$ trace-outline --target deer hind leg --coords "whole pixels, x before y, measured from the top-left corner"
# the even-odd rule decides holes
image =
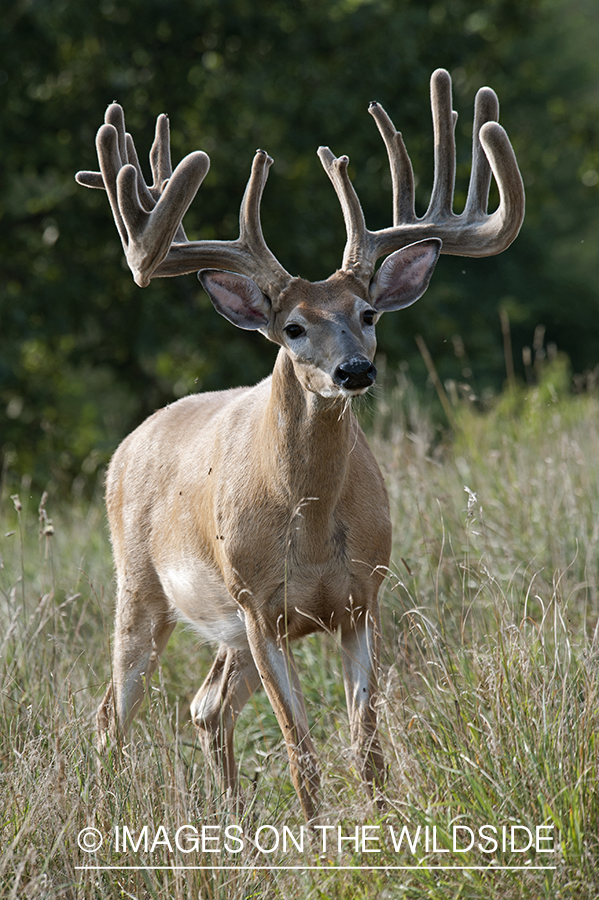
[[[131,585],[131,579],[127,579],[127,583],[118,587],[113,645],[113,667],[111,683],[98,710],[97,725],[101,744],[105,747],[107,736],[112,742],[125,735],[142,702],[148,684],[175,625],[168,603],[159,583],[138,588]]]
[[[284,640],[278,641],[262,628],[246,609],[246,627],[251,651],[262,681],[284,737],[289,758],[291,777],[307,821],[314,819],[320,778],[317,757],[310,735],[307,714],[294,658],[289,647]]]
[[[237,768],[234,757],[233,734],[236,720],[246,703],[260,684],[260,677],[249,649],[228,648],[224,643],[221,647],[210,671],[191,704],[192,720],[197,728],[204,751],[213,761],[223,790],[235,791],[237,784]]]
[[[344,682],[353,748],[363,779],[372,786],[381,787],[385,780],[385,766],[377,730],[377,714],[374,705],[376,689],[376,669],[378,661],[379,638],[378,617],[374,619],[367,611],[357,610],[348,626],[342,630],[341,643]]]

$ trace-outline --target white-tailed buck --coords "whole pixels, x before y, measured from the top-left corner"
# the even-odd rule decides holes
[[[388,501],[382,475],[351,409],[351,399],[365,393],[375,380],[375,325],[380,315],[412,304],[425,292],[439,253],[477,257],[501,253],[517,236],[525,213],[522,181],[508,137],[499,123],[497,96],[487,87],[478,92],[475,108],[472,170],[465,211],[453,214],[456,113],[452,112],[450,76],[438,69],[431,78],[435,162],[434,185],[428,210],[422,219],[415,216],[413,174],[403,140],[379,104],[369,106],[387,148],[393,183],[393,226],[374,232],[367,229],[361,207],[347,174],[348,159],[321,147],[318,154],[341,203],[348,235],[341,268],[325,281],[312,283],[290,275],[267,249],[260,225],[260,200],[272,159],[257,150],[241,207],[239,238],[233,241],[188,241],[180,222],[210,166],[205,152],[193,152],[171,171],[168,119],[160,115],[150,156],[153,184],[147,187],[120,106],[111,104],[96,139],[101,172],[79,172],[78,183],[106,190],[135,282],[146,287],[151,278],[197,272],[217,311],[239,328],[259,330],[280,348],[272,376],[255,386],[189,396],[153,414],[118,447],[107,474],[107,501],[118,580],[112,681],[97,715],[100,735],[123,736],[140,705],[145,689],[179,616],[193,624],[204,638],[218,644],[218,654],[190,709],[206,751],[213,754],[225,788],[234,789],[237,777],[232,731],[245,703],[262,683],[284,734],[294,784],[307,820],[315,814],[319,773],[291,643],[315,631],[338,632],[353,747],[362,776],[372,786],[384,782],[384,763],[377,733],[375,697],[380,626],[377,594],[390,560],[391,532]],[[499,209],[487,214],[491,172],[499,189]],[[375,273],[376,259],[387,257]]]

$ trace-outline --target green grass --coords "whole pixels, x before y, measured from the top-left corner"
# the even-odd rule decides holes
[[[384,637],[379,718],[389,773],[384,810],[373,809],[351,763],[339,651],[333,638],[310,637],[296,652],[323,772],[321,823],[333,825],[325,853],[315,838],[300,851],[261,853],[247,841],[261,826],[264,845],[287,827],[298,838],[302,820],[277,723],[262,691],[252,698],[238,726],[236,739],[247,812],[241,820],[220,795],[189,723],[188,704],[208,668],[213,652],[182,627],[174,633],[126,751],[100,770],[93,743],[93,717],[109,673],[113,572],[101,499],[74,507],[53,497],[43,505],[24,488],[17,503],[3,496],[0,516],[0,898],[289,898],[503,898],[595,898],[599,895],[598,689],[599,399],[591,393],[572,397],[564,390],[564,372],[556,362],[536,388],[512,390],[483,414],[465,401],[454,406],[455,433],[451,441],[437,430],[408,383],[401,383],[379,401],[370,436],[389,488],[394,524],[392,566],[382,594]],[[127,825],[134,836],[147,824],[150,844],[161,824],[169,837],[183,824],[242,828],[246,841],[241,853],[173,852],[160,843],[153,852],[113,851],[114,825]],[[461,825],[477,829],[522,827],[553,826],[555,853],[495,851],[452,852],[452,828]],[[82,871],[77,865],[156,865],[311,865],[311,870]],[[82,853],[76,835],[86,826],[96,827],[106,839],[97,854]],[[393,848],[390,828],[397,837],[404,825],[422,838],[416,852]],[[381,839],[358,850],[347,840],[337,852],[337,826],[346,838],[367,825],[366,835]],[[520,866],[519,870],[441,869],[437,866]],[[424,835],[435,827],[436,852],[425,852]],[[417,869],[365,870],[366,866],[421,866]]]

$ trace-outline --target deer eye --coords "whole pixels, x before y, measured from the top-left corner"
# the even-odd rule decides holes
[[[369,309],[364,311],[362,318],[363,324],[366,326],[370,326],[374,325],[374,320],[376,314],[374,310]]]
[[[291,339],[296,339],[305,334],[305,329],[301,326],[295,323],[291,323],[284,328],[285,334]]]

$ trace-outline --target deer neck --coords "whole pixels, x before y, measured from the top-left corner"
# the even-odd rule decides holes
[[[323,549],[338,527],[334,515],[345,483],[351,439],[358,425],[349,408],[344,407],[344,401],[329,400],[303,388],[295,374],[292,362],[285,350],[280,350],[272,376],[272,388],[265,421],[269,436],[269,450],[267,464],[278,489],[286,495],[294,511],[293,536],[301,543],[307,540],[314,548],[320,543]]]

